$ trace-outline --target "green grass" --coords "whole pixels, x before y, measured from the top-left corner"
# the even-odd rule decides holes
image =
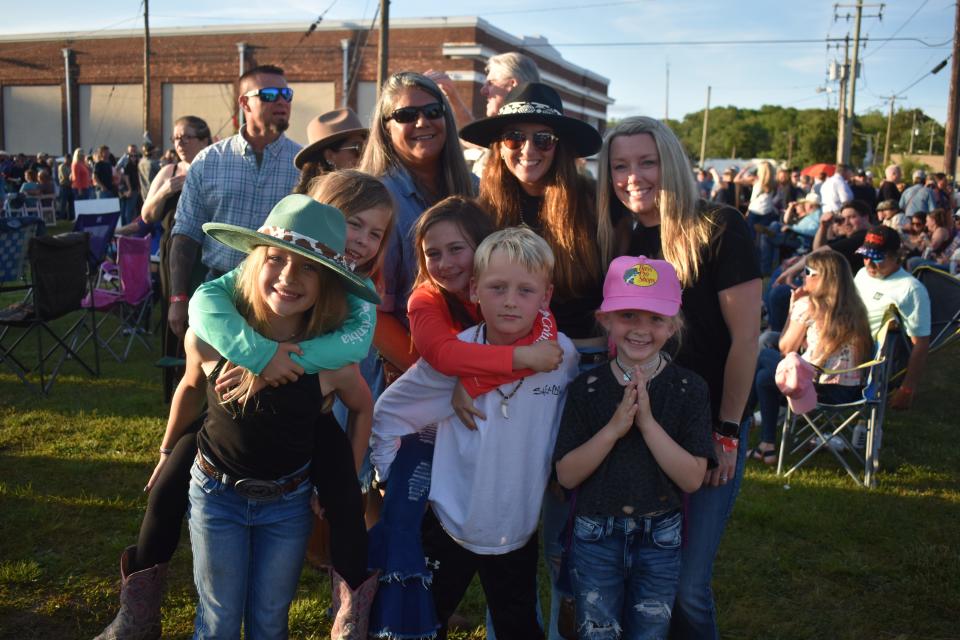
[[[916,406],[910,413],[887,413],[878,489],[860,490],[829,459],[794,475],[787,486],[761,463],[749,462],[744,484],[717,559],[714,582],[723,638],[861,638],[934,639],[959,638],[960,572],[960,454],[953,397],[960,372],[960,347],[954,346],[931,357]],[[121,549],[134,542],[146,502],[142,489],[153,467],[166,416],[153,355],[135,345],[130,361],[120,364],[103,358],[101,378],[92,379],[70,362],[47,398],[28,392],[11,374],[0,373],[0,638],[92,638],[111,619],[117,607],[118,559]],[[187,638],[191,634],[195,600],[188,540],[184,527],[183,543],[172,563],[163,612],[166,638]],[[291,615],[291,638],[328,637],[326,578],[306,567]],[[461,609],[471,621],[483,622],[483,598],[475,583]],[[455,638],[483,638],[479,630]]]

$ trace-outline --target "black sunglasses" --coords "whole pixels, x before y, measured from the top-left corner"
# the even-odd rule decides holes
[[[293,90],[288,87],[279,88],[277,87],[271,87],[267,88],[255,89],[242,94],[247,97],[258,97],[264,102],[271,103],[276,101],[280,96],[287,102],[292,102],[293,94]]]
[[[554,133],[543,131],[532,133],[530,138],[535,148],[541,151],[547,152],[553,149],[556,145],[559,139]],[[524,132],[516,130],[505,132],[500,139],[504,146],[511,150],[517,150],[522,148],[528,137]]]
[[[411,106],[395,109],[385,120],[393,120],[401,124],[407,124],[415,122],[421,113],[427,120],[435,120],[443,117],[445,112],[444,104],[438,102],[434,102],[421,106]]]

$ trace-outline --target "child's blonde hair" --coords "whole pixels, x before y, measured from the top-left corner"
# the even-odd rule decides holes
[[[479,278],[487,268],[494,251],[500,250],[506,253],[508,260],[519,264],[532,273],[542,273],[549,285],[552,281],[555,261],[553,252],[545,240],[527,227],[510,227],[493,233],[485,238],[476,249],[474,257],[474,278]]]
[[[347,220],[359,213],[372,209],[385,208],[391,213],[377,252],[371,260],[364,264],[357,265],[356,272],[361,275],[369,277],[376,281],[381,268],[387,244],[394,226],[394,203],[388,190],[380,180],[368,174],[352,169],[344,169],[317,176],[310,181],[307,187],[307,195],[320,203],[330,205],[339,209]]]
[[[348,314],[346,294],[341,278],[328,268],[318,267],[316,271],[319,278],[318,298],[312,308],[306,312],[306,323],[299,340],[306,340],[329,332],[342,325]],[[242,263],[235,290],[235,304],[239,312],[253,329],[262,335],[266,335],[269,327],[269,316],[268,305],[260,293],[258,282],[259,275],[266,263],[269,246],[261,245],[254,248]],[[234,397],[245,403],[255,376],[251,371],[244,371]]]

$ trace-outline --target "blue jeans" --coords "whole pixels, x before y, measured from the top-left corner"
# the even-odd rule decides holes
[[[652,517],[614,517],[598,518],[579,516],[575,519],[572,552],[572,575],[575,594],[578,636],[592,640],[617,639],[641,640],[665,638],[669,630],[672,610],[680,576],[682,514],[679,510]]]
[[[740,487],[744,470],[750,420],[746,419],[742,424],[735,473],[727,484],[715,487],[705,486],[689,496],[687,535],[682,554],[680,582],[671,625],[671,637],[675,639],[706,640],[719,638],[711,584],[713,563]]]
[[[189,523],[193,554],[194,578],[199,598],[195,623],[194,639],[239,638],[242,620],[247,638],[263,639],[288,638],[288,611],[298,584],[306,547],[313,521],[309,505],[312,484],[307,480],[293,491],[271,502],[251,500],[240,496],[230,487],[209,477],[195,463],[191,469]]]
[[[763,348],[759,351],[754,384],[754,391],[761,415],[761,442],[777,444],[777,425],[781,403],[783,398],[775,381],[776,369],[782,357],[779,350],[771,348]]]

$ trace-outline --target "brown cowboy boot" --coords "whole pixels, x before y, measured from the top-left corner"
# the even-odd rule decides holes
[[[331,640],[367,640],[370,610],[378,587],[379,571],[373,572],[357,589],[352,590],[347,582],[335,571],[331,569],[331,576],[332,608],[334,612],[334,619],[331,629]]]
[[[136,547],[132,545],[123,552],[120,563],[121,577],[121,608],[113,621],[93,640],[157,640],[161,638],[160,604],[166,575],[167,563],[161,564],[130,574],[128,572],[130,556],[135,553]]]

